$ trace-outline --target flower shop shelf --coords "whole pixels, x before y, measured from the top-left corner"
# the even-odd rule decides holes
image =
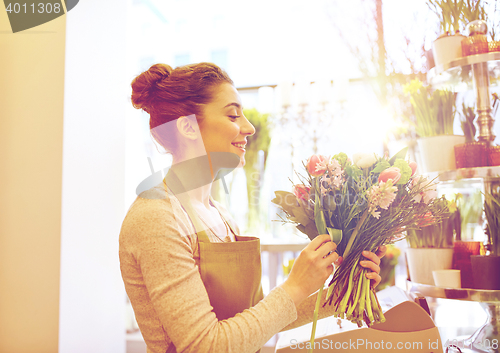
[[[483,326],[477,329],[471,337],[464,341],[463,347],[459,347],[462,352],[498,352],[498,347],[493,350],[489,350],[486,344],[500,341],[500,290],[485,290],[465,288],[456,289],[454,288],[444,288],[407,281],[407,291],[423,296],[435,298],[450,299],[475,302],[479,302],[486,312],[487,316],[487,320]]]
[[[437,172],[427,173],[428,177],[437,181],[442,182],[455,181],[463,179],[475,179],[490,180],[495,179],[500,177],[500,166],[494,166],[492,167],[463,168],[442,172]]]
[[[474,64],[485,64],[490,80],[491,86],[496,86],[500,80],[500,52],[491,52],[482,54],[470,55],[430,69],[427,75],[428,82],[434,87],[443,89],[446,88],[455,91],[466,91],[474,88],[473,81],[473,70],[472,68]]]

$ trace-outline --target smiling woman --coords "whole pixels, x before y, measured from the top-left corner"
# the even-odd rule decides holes
[[[123,222],[120,237],[120,266],[126,290],[132,304],[139,327],[150,352],[160,353],[171,352],[256,352],[276,333],[311,321],[316,297],[313,293],[326,281],[339,257],[335,251],[336,246],[325,233],[317,237],[300,253],[287,280],[264,298],[261,285],[260,243],[258,238],[239,236],[239,230],[226,210],[210,196],[212,183],[220,170],[212,156],[220,153],[231,156],[241,167],[245,162],[245,147],[247,139],[256,131],[243,114],[241,100],[231,80],[226,73],[214,64],[201,63],[179,67],[174,70],[168,65],[158,64],[136,77],[132,83],[132,102],[134,106],[149,113],[151,133],[158,143],[173,155],[173,163],[162,183],[140,194],[130,208]],[[371,252],[365,266],[373,271],[370,276],[376,286],[380,280],[379,258]],[[332,315],[334,310],[329,307],[320,312],[320,317]]]

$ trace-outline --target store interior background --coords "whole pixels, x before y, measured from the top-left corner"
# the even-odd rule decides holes
[[[136,196],[136,186],[151,174],[148,156],[156,170],[169,166],[169,157],[159,154],[149,134],[147,115],[132,108],[130,101],[130,83],[135,76],[153,64],[160,62],[174,66],[209,60],[226,69],[238,88],[256,87],[295,83],[295,87],[305,87],[310,82],[333,82],[328,93],[302,93],[310,98],[294,98],[292,108],[305,101],[313,109],[316,95],[328,95],[332,124],[318,144],[319,153],[383,152],[384,135],[392,128],[391,118],[375,96],[368,82],[363,81],[358,58],[368,54],[376,37],[373,25],[374,0],[320,0],[308,3],[296,0],[262,1],[132,0],[80,1],[70,13],[49,23],[15,34],[11,34],[6,13],[0,4],[0,155],[1,165],[0,260],[0,352],[127,352],[126,328],[131,326],[118,260],[118,235],[124,215]],[[413,1],[383,0],[384,39],[392,64],[401,74],[412,71],[404,55],[411,56],[420,71],[425,71],[425,60],[421,59],[421,46],[429,49],[438,29],[423,0]],[[277,128],[274,132],[263,188],[271,200],[273,190],[291,188],[292,164],[299,166],[313,151],[311,143],[299,144],[291,161],[289,141],[299,137]],[[254,107],[277,118],[281,112],[280,90],[242,90],[241,95],[245,107]],[[226,180],[232,182],[231,211],[240,225],[245,223],[246,201],[244,174],[236,172]],[[268,241],[302,242],[303,237],[274,221],[273,228],[259,236]],[[442,322],[452,328],[481,325],[482,313],[472,317],[459,316],[466,308],[461,306]],[[353,55],[348,45],[360,46],[360,54]],[[268,220],[276,219],[273,209],[268,207]],[[463,93],[462,100],[474,99],[472,93]],[[404,270],[401,266],[398,277],[404,281]],[[500,137],[500,127],[496,123],[494,133]]]

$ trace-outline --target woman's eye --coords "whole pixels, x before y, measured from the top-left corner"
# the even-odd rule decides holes
[[[241,116],[235,115],[230,115],[229,117],[232,119],[236,120],[236,119],[240,117]]]

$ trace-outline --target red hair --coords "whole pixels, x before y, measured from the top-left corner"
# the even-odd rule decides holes
[[[132,90],[132,105],[137,109],[141,109],[150,114],[150,128],[156,141],[170,153],[175,153],[177,144],[175,131],[170,131],[166,134],[162,132],[161,136],[154,133],[154,128],[183,116],[195,115],[197,119],[201,119],[203,106],[212,102],[215,88],[224,83],[234,84],[226,72],[214,64],[206,62],[181,66],[173,69],[167,64],[155,64],[146,71],[135,77],[131,84]]]

